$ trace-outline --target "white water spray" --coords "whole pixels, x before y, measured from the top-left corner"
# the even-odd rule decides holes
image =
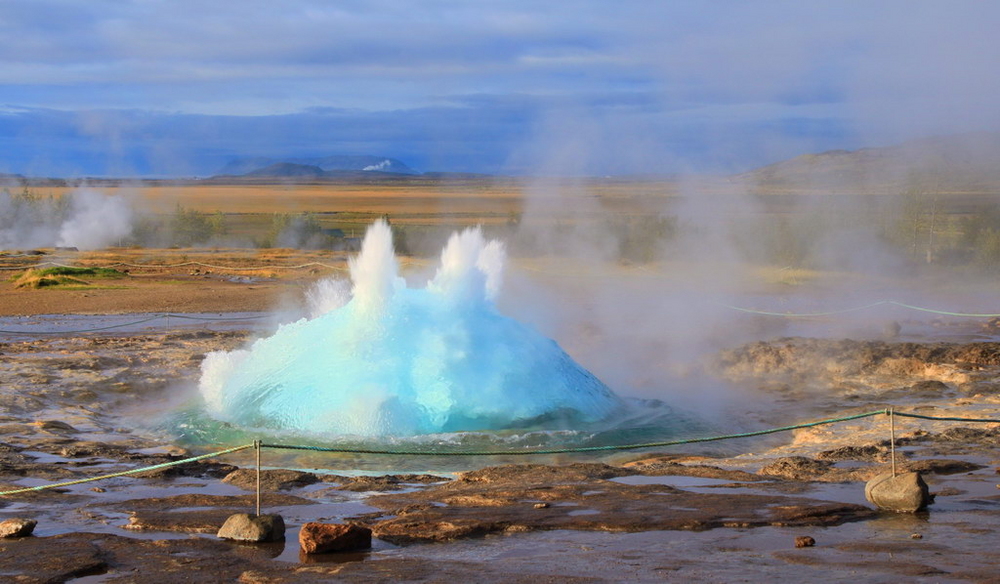
[[[247,350],[209,354],[203,364],[200,385],[210,416],[239,426],[329,435],[376,437],[523,427],[557,419],[589,422],[602,420],[622,406],[620,400],[598,379],[574,362],[557,344],[525,325],[498,313],[493,302],[500,289],[504,259],[503,244],[485,241],[479,228],[453,235],[442,253],[440,269],[424,289],[409,288],[398,273],[389,226],[381,221],[368,229],[361,254],[350,262],[353,295],[347,303],[313,318],[282,326],[273,336],[256,342]],[[339,303],[318,298],[311,301],[314,310]]]

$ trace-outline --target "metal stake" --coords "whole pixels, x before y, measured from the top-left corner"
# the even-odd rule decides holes
[[[896,466],[895,445],[894,422],[893,408],[890,408],[888,412],[890,421],[890,437],[891,459],[891,464],[892,476],[896,477]]]
[[[261,449],[261,440],[254,440],[254,446],[256,454],[256,515],[260,517],[261,509]]]

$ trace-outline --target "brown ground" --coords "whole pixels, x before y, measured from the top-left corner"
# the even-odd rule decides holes
[[[118,314],[164,312],[251,312],[272,310],[286,299],[300,300],[305,287],[317,279],[346,269],[345,254],[289,250],[146,250],[120,250],[105,252],[67,252],[27,258],[0,258],[0,267],[28,266],[49,261],[77,266],[111,267],[128,273],[121,279],[81,278],[87,284],[34,289],[17,287],[13,280],[21,271],[5,270],[0,285],[0,316],[22,316],[44,314]],[[291,269],[287,267],[313,263],[325,264]],[[212,266],[225,266],[233,269],[221,269]],[[172,266],[164,268],[150,266]]]

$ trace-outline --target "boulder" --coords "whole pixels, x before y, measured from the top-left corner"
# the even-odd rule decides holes
[[[369,549],[371,545],[372,532],[369,528],[354,524],[328,524],[316,522],[310,522],[303,525],[299,534],[299,541],[302,551],[309,554]]]
[[[262,515],[254,515],[243,513],[230,515],[217,533],[217,537],[224,539],[252,542],[280,541],[284,539],[285,525],[282,517],[276,514]]]
[[[12,518],[0,522],[0,538],[16,538],[30,536],[38,521],[32,519]]]
[[[867,500],[882,510],[898,512],[915,512],[925,508],[931,501],[928,487],[918,472],[905,472],[894,476],[890,473],[884,473],[868,481],[865,487],[865,495]]]

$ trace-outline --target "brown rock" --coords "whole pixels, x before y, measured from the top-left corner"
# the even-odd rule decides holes
[[[284,539],[285,524],[281,515],[252,515],[244,513],[238,513],[230,516],[217,533],[217,538],[253,542],[280,541]]]
[[[760,475],[778,477],[791,480],[801,480],[805,481],[816,480],[829,472],[832,466],[832,462],[816,460],[801,456],[793,456],[780,458],[763,467],[759,472]]]
[[[319,482],[319,478],[315,474],[291,470],[278,469],[261,471],[261,490],[267,492],[297,488]],[[222,479],[225,482],[246,490],[256,490],[256,469],[244,468],[231,472]]]
[[[32,519],[12,518],[0,522],[0,538],[16,538],[30,536],[38,521]]]
[[[814,546],[816,542],[813,537],[809,536],[799,536],[795,538],[795,547],[798,548],[810,547]]]
[[[865,495],[867,500],[883,510],[898,512],[915,512],[924,508],[932,501],[927,485],[918,472],[907,472],[894,476],[890,473],[879,475],[868,482],[865,487]]]
[[[303,525],[299,533],[299,541],[302,551],[308,554],[312,554],[369,549],[371,545],[372,532],[369,528],[354,524],[328,524],[316,522],[310,522]]]

